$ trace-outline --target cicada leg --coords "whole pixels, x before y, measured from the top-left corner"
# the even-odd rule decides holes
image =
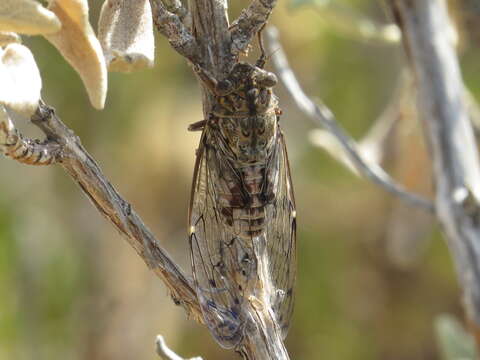
[[[188,131],[193,131],[191,132],[198,131],[203,131],[204,127],[205,128],[207,121],[208,120],[201,120],[196,122],[195,122],[189,125],[188,127]]]
[[[263,69],[265,65],[267,58],[263,40],[262,33],[265,27],[265,23],[259,30],[257,33],[259,45],[261,53],[261,55],[259,59],[257,60],[256,65],[258,67]]]
[[[194,70],[202,81],[205,86],[216,96],[223,96],[228,94],[233,91],[232,85],[230,81],[226,79],[219,81],[212,76],[207,70],[203,69],[199,64],[194,65]]]

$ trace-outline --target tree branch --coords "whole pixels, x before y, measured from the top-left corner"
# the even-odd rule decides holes
[[[227,10],[228,8],[227,0],[189,0],[192,17],[192,30],[200,47],[202,56],[203,68],[208,71],[217,78],[222,78],[228,73],[235,62],[235,60],[230,51],[230,46],[231,38],[228,29],[229,23]],[[211,109],[207,105],[206,112]]]
[[[165,250],[161,248],[158,241],[146,226],[128,202],[124,200],[116,190],[106,178],[95,161],[87,152],[81,144],[80,139],[68,128],[59,119],[52,108],[41,102],[37,111],[32,117],[32,122],[40,128],[46,135],[48,140],[58,148],[56,152],[56,160],[80,187],[104,217],[114,225],[147,264],[165,284],[170,291],[175,304],[182,305],[190,316],[202,323],[203,319],[194,290],[190,281]]]
[[[357,150],[360,156],[368,163],[375,163],[381,165],[384,160],[392,150],[391,146],[394,135],[398,127],[398,123],[402,117],[402,110],[405,104],[407,96],[411,95],[412,85],[411,78],[402,74],[399,79],[399,83],[396,90],[382,113],[375,121],[363,138],[357,141]],[[316,146],[323,148],[333,157],[342,164],[356,176],[363,176],[358,171],[356,167],[351,161],[345,149],[339,141],[336,136],[327,130],[321,129],[315,129],[310,132],[310,141]]]
[[[269,51],[274,54],[272,58],[278,74],[298,107],[309,117],[332,134],[340,143],[349,159],[355,166],[358,171],[366,178],[407,202],[411,205],[420,207],[430,212],[434,212],[434,206],[430,201],[418,195],[410,193],[401,185],[397,183],[376,163],[367,162],[358,151],[356,142],[339,126],[332,112],[322,103],[316,104],[304,93],[288,63],[285,55],[278,40],[278,31],[273,28],[268,28],[267,32]]]
[[[464,295],[464,303],[467,314],[475,329],[474,334],[479,340],[480,318],[480,231],[480,209],[478,203],[480,196],[480,171],[478,159],[477,146],[464,97],[464,86],[454,46],[451,37],[451,25],[444,0],[390,0],[390,6],[394,12],[395,18],[403,33],[403,43],[416,80],[419,95],[418,106],[423,116],[424,125],[433,163],[434,179],[436,187],[436,208],[438,218],[445,232],[448,244],[454,260]]]
[[[243,10],[241,14],[237,20],[235,20],[230,29],[232,40],[232,45],[231,50],[233,54],[237,55],[241,52],[245,51],[252,39],[266,23],[276,4],[277,0],[253,0],[249,7]]]
[[[200,50],[196,39],[183,23],[180,16],[167,10],[167,9],[161,0],[151,0],[152,12],[154,23],[160,33],[166,37],[173,48],[180,54],[195,64],[200,64],[201,62]]]

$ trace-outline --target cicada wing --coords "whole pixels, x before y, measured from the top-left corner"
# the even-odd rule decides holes
[[[204,146],[202,141],[197,157],[197,162],[195,168],[189,219],[190,223],[190,238],[192,269],[198,297],[206,324],[219,344],[225,348],[233,348],[239,343],[243,335],[244,320],[241,310],[241,304],[242,298],[235,286],[234,271],[232,267],[236,264],[234,240],[235,236],[230,228],[226,226],[218,207],[216,194],[222,181],[219,177],[219,162],[218,155],[213,148]]]
[[[269,271],[272,284],[275,291],[271,296],[271,304],[284,339],[287,334],[294,307],[294,289],[296,278],[296,217],[295,202],[285,141],[279,128],[275,149],[267,168],[266,175],[269,179],[267,193],[275,194],[272,202],[266,206],[266,227],[267,251],[269,262]]]

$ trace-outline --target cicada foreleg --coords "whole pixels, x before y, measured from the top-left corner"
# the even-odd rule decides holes
[[[272,87],[274,86],[279,82],[275,74],[264,70],[266,62],[271,55],[267,56],[264,44],[262,33],[265,27],[265,23],[257,33],[259,46],[261,55],[260,56],[256,63],[256,66],[261,69],[260,73],[256,79],[258,85],[266,87]]]
[[[188,131],[194,132],[197,131],[203,131],[207,123],[207,120],[202,120],[195,122],[189,125],[188,127]]]
[[[223,96],[228,94],[233,91],[233,85],[229,80],[225,79],[219,81],[200,65],[196,64],[194,67],[194,70],[200,78],[202,82],[211,93],[217,96]]]
[[[267,58],[263,40],[262,33],[265,27],[265,23],[259,30],[257,33],[258,38],[259,46],[261,53],[260,58],[257,60],[256,65],[258,67],[263,69],[265,65]]]

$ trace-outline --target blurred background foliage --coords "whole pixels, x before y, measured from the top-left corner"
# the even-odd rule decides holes
[[[459,291],[450,256],[439,230],[429,216],[403,205],[380,189],[354,176],[324,151],[308,143],[309,131],[315,128],[294,106],[281,84],[276,88],[284,113],[281,121],[287,137],[298,206],[298,279],[296,309],[287,344],[292,359],[352,359],[425,360],[442,358],[433,331],[434,318],[445,312],[462,319]],[[172,303],[163,284],[153,275],[109,223],[105,221],[60,168],[33,168],[0,158],[0,359],[98,360],[154,359],[154,337],[161,332],[170,346],[185,357],[199,355],[207,359],[238,359],[234,353],[220,349],[205,328],[186,318],[183,310]],[[177,261],[189,270],[186,222],[195,151],[200,133],[188,133],[187,125],[203,118],[198,84],[184,60],[172,50],[162,37],[157,35],[156,68],[130,75],[110,74],[106,110],[99,112],[92,109],[77,75],[48,43],[39,37],[26,40],[36,56],[44,81],[43,97],[78,135],[119,191],[128,199]],[[365,134],[393,96],[404,61],[401,45],[359,38],[338,26],[332,7],[327,17],[324,12],[330,1],[280,1],[271,21],[279,28],[284,46],[292,66],[308,94],[322,99],[334,112],[343,126],[357,139]],[[429,168],[414,110],[404,109],[384,165],[398,179],[416,191],[431,195]],[[464,78],[474,97],[480,97],[479,4],[474,0],[452,0],[450,6],[459,27],[460,41],[459,48]],[[380,0],[336,0],[334,5],[386,25],[390,21]],[[232,18],[249,2],[236,0],[229,5]],[[95,25],[101,3],[91,0],[91,20]],[[25,122],[22,127],[30,135],[40,134]]]

